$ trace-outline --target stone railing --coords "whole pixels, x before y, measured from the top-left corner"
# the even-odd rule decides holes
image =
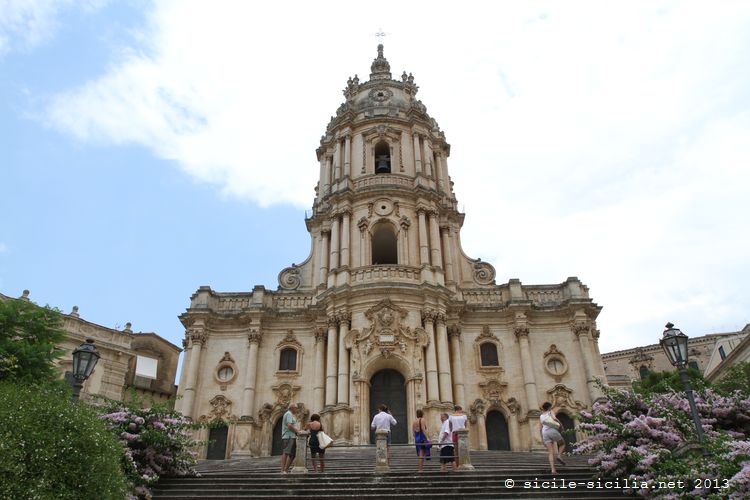
[[[560,304],[563,300],[562,291],[559,289],[527,289],[526,292],[527,299],[532,301],[535,305],[544,306],[555,305]]]
[[[370,282],[384,281],[382,280],[401,282],[420,282],[421,276],[420,268],[412,266],[386,265],[372,265],[353,269],[351,272],[351,283],[356,284]]]
[[[463,295],[464,299],[468,305],[489,306],[496,306],[501,305],[508,299],[504,299],[502,291],[497,289],[484,289],[480,290],[464,290]]]
[[[414,180],[411,178],[406,176],[389,174],[375,174],[354,180],[354,189],[357,190],[371,186],[394,185],[399,186],[403,186],[411,188],[414,184]]]
[[[313,297],[309,295],[294,294],[294,295],[278,294],[273,296],[273,307],[277,309],[298,309],[305,308],[313,304]]]
[[[230,311],[241,310],[249,307],[251,298],[249,294],[242,296],[219,296],[217,301],[215,303],[215,310],[220,311]]]

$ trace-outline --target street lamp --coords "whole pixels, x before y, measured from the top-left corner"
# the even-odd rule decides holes
[[[90,376],[100,357],[100,355],[96,349],[93,338],[87,338],[85,343],[81,345],[73,351],[72,355],[73,359],[73,401],[78,400],[84,381]]]
[[[703,431],[699,416],[695,402],[686,367],[688,362],[688,336],[675,327],[670,321],[665,326],[665,330],[660,343],[666,354],[671,364],[677,368],[680,374],[681,380],[685,388],[697,434],[699,443],[703,445]]]

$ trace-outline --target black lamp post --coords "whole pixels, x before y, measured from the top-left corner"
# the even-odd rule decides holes
[[[83,382],[90,376],[100,357],[100,355],[96,349],[93,339],[87,338],[85,343],[81,345],[73,351],[72,355],[73,359],[73,400],[75,401],[79,399],[80,392],[83,386]]]
[[[704,440],[702,427],[693,394],[686,367],[688,362],[688,336],[678,329],[670,322],[665,325],[665,330],[660,343],[672,365],[676,367],[679,371],[681,380],[685,388],[697,434],[699,442],[702,446]]]

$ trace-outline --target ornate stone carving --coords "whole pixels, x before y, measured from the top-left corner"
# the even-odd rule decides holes
[[[284,269],[280,272],[278,276],[278,280],[280,288],[287,290],[295,290],[301,285],[301,281],[300,268],[293,263],[292,266]]]
[[[295,336],[293,330],[289,329],[287,333],[283,339],[277,344],[277,347],[285,346],[289,345],[293,345],[299,348],[302,348],[302,346]]]
[[[362,216],[357,223],[358,229],[359,227],[360,232],[364,233],[368,229],[369,223],[366,217]]]
[[[389,299],[385,299],[369,310],[365,312],[365,316],[371,323],[370,328],[365,328],[356,337],[347,341],[353,342],[353,357],[352,362],[354,366],[362,366],[363,358],[368,356],[373,352],[387,358],[397,353],[401,356],[419,359],[421,348],[427,344],[427,337],[425,332],[421,327],[413,330],[409,327],[405,327],[401,324],[407,317],[407,311],[393,304]],[[416,360],[414,366],[419,366]]]
[[[557,384],[551,389],[547,391],[548,399],[555,408],[565,407],[576,410],[582,410],[586,408],[586,405],[580,401],[574,400],[572,395],[574,391],[570,389],[563,384]]]
[[[480,335],[476,338],[476,342],[480,342],[485,340],[489,340],[498,341],[498,338],[490,331],[490,327],[487,325],[482,326],[482,331]]]
[[[423,322],[434,321],[436,318],[437,313],[435,310],[429,309],[424,309],[426,310],[422,310],[421,314]]]
[[[400,226],[403,230],[408,230],[411,224],[410,220],[406,215],[402,215],[399,222]]]
[[[327,318],[327,323],[329,327],[337,327],[338,325],[338,318],[336,314],[329,314]]]
[[[528,337],[529,333],[529,328],[525,325],[518,325],[514,327],[514,335],[515,335],[518,340],[522,337]]]
[[[221,362],[229,362],[234,363],[234,361],[232,357],[229,352],[225,352],[224,355],[220,361]]]
[[[210,420],[226,420],[230,419],[232,403],[229,399],[222,395],[217,395],[209,401],[211,406],[210,415]]]
[[[276,397],[276,404],[284,408],[292,402],[300,388],[299,386],[295,386],[288,383],[284,383],[271,387]]]
[[[494,283],[494,281],[496,274],[494,267],[490,264],[477,259],[473,266],[474,267],[473,278],[475,282],[481,285],[488,285]]]
[[[335,312],[335,316],[339,325],[343,325],[350,326],[351,320],[351,313],[346,311],[340,311],[336,313]]]
[[[487,381],[479,383],[479,385],[482,391],[484,398],[492,404],[499,404],[503,399],[503,395],[507,388],[507,382],[501,382],[496,379],[491,379]]]
[[[511,414],[516,415],[520,415],[521,413],[521,408],[522,410],[520,403],[513,397],[512,397],[507,400],[506,404]]]

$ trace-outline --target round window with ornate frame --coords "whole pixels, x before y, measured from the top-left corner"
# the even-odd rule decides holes
[[[214,372],[214,379],[220,384],[225,385],[234,381],[237,377],[238,369],[229,353],[225,353],[224,358],[218,363]]]
[[[552,344],[549,349],[544,355],[544,368],[547,373],[558,379],[568,372],[569,367],[564,354],[558,350],[555,344]]]

